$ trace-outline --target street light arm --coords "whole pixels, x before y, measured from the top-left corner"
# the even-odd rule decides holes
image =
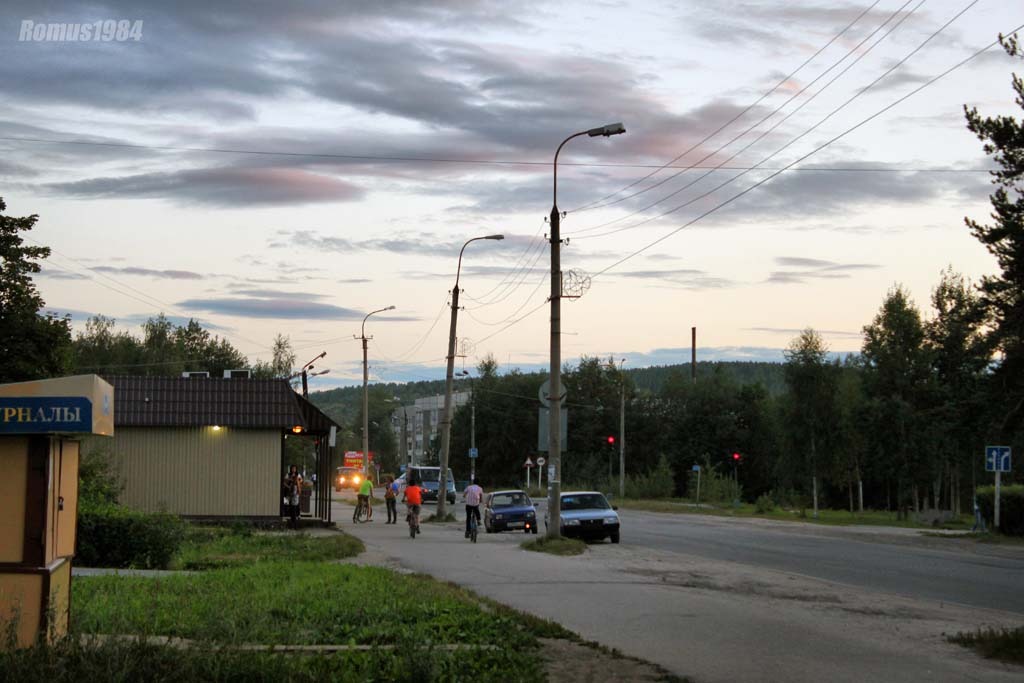
[[[361,331],[361,338],[365,336],[365,324],[368,318],[373,315],[377,313],[396,309],[394,305],[383,308],[373,311],[367,314],[364,318],[362,322]]]
[[[457,269],[457,275],[455,285],[457,289],[460,276],[461,268],[461,263],[466,246],[474,241],[481,240],[504,240],[504,234],[496,234],[494,235],[481,236],[472,238],[466,241],[460,250]]]
[[[563,146],[568,142],[574,138],[589,134],[589,131],[581,131],[567,137],[558,147],[554,156],[553,167],[553,207],[557,209],[557,165],[558,157]]]

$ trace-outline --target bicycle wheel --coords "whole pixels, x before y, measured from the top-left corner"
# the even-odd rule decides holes
[[[472,543],[477,543],[478,525],[474,519],[471,524],[470,531],[470,535]]]
[[[353,518],[353,523],[359,523],[363,521],[365,513],[364,507],[361,503],[357,503],[354,511]]]

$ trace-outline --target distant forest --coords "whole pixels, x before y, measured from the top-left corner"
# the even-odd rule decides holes
[[[778,396],[786,392],[784,364],[769,362],[719,361],[697,363],[697,378],[717,376],[739,386],[760,384],[770,396]],[[361,414],[362,386],[352,386],[310,393],[310,400],[328,415],[344,424],[353,424]],[[416,399],[443,394],[445,387],[445,380],[405,382],[372,383],[371,390],[378,400],[396,397],[401,400],[394,405],[411,405]],[[690,377],[691,363],[627,369],[623,372],[631,381],[639,395],[660,393],[665,383],[674,372]],[[470,391],[470,380],[461,379],[454,382],[455,391]],[[526,377],[546,377],[546,372],[522,373]]]

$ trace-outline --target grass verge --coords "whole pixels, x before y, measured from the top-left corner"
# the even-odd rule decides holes
[[[543,552],[555,555],[566,556],[578,555],[583,553],[586,548],[586,544],[581,540],[562,537],[563,538],[551,539],[544,537],[522,542],[521,547],[527,550],[538,552]]]
[[[535,681],[544,680],[538,637],[565,637],[560,627],[522,616],[513,610],[494,608],[468,591],[424,576],[399,574],[386,569],[319,562],[267,561],[236,567],[151,579],[121,576],[79,577],[73,584],[72,634],[79,637],[95,634],[131,634],[144,638],[173,637],[204,645],[183,650],[146,641],[138,645],[110,640],[90,649],[65,643],[53,648],[38,648],[0,664],[0,680],[159,680],[395,680],[434,680]],[[373,649],[287,655],[233,650],[236,645],[365,645]],[[225,659],[215,667],[208,663],[219,651]],[[20,675],[38,669],[49,674]]]
[[[949,641],[975,650],[984,657],[1010,663],[1024,664],[1024,626],[1011,629],[981,629],[975,632],[961,632],[948,637]]]
[[[359,539],[341,532],[326,536],[313,536],[295,532],[278,533],[216,527],[195,526],[190,528],[184,544],[170,564],[172,569],[201,570],[234,567],[253,563],[279,560],[296,561],[327,561],[353,557],[364,551],[365,547]]]
[[[439,517],[435,514],[431,514],[431,515],[422,520],[422,522],[429,523],[440,523],[453,522],[457,521],[453,513],[447,512],[443,518]]]
[[[211,647],[181,649],[144,642],[108,642],[91,646],[73,639],[66,639],[55,645],[0,653],[0,679],[23,683],[75,683],[83,680],[128,682],[133,681],[159,681],[163,683],[222,682],[249,681],[258,683],[339,681],[344,682],[400,681],[404,682],[469,680],[496,681],[502,680],[533,681],[544,680],[539,666],[522,661],[520,653],[496,651],[448,651],[431,649],[424,643],[410,644],[404,649],[391,651],[365,650],[331,654],[284,654],[265,652],[241,652]]]
[[[635,499],[619,498],[614,501],[619,508],[645,511],[747,518],[757,518],[784,521],[792,521],[835,526],[865,525],[872,526],[888,526],[927,529],[934,528],[909,520],[899,520],[896,512],[869,510],[862,513],[843,510],[819,509],[818,518],[813,518],[811,509],[806,511],[777,509],[770,512],[758,513],[753,504],[744,503],[737,507],[725,504],[720,507],[703,503],[698,509],[693,502],[686,499]],[[972,518],[962,516],[959,520],[938,526],[944,529],[963,529],[972,523]]]

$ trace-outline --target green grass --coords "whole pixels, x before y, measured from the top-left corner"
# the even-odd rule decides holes
[[[539,664],[532,664],[515,651],[457,652],[431,650],[425,642],[397,651],[353,651],[331,654],[275,654],[264,652],[241,652],[208,647],[180,649],[144,642],[109,642],[95,647],[69,639],[56,645],[0,653],[0,679],[22,683],[76,683],[82,681],[125,683],[140,681],[159,681],[163,683],[191,683],[195,681],[275,683],[317,683],[321,681],[355,682],[396,681],[406,682],[471,680],[478,681],[542,681],[544,676]]]
[[[521,547],[527,550],[538,552],[543,552],[555,555],[566,556],[570,556],[582,554],[586,548],[586,543],[578,539],[564,538],[550,539],[546,537],[542,537],[521,543]]]
[[[302,644],[397,644],[406,642],[465,643],[481,644],[499,642],[513,649],[528,646],[533,639],[510,618],[486,614],[472,594],[423,576],[405,576],[380,568],[304,562],[269,562],[240,567],[157,579],[111,576],[76,578],[73,593],[73,629],[79,633],[131,634],[173,636],[222,644],[259,643]]]
[[[329,536],[312,536],[307,534],[291,532],[280,533],[197,526],[189,529],[185,542],[171,563],[171,569],[199,570],[230,567],[260,562],[280,560],[299,561],[326,561],[347,558],[360,554],[365,548],[359,539],[340,532]]]
[[[984,657],[1017,664],[1024,664],[1024,626],[1011,629],[981,629],[975,632],[961,632],[949,637],[949,641],[975,650]]]
[[[446,512],[443,518],[438,517],[436,514],[432,514],[421,521],[425,523],[442,523],[453,522],[457,521],[453,513]]]
[[[712,504],[702,503],[700,508],[696,508],[689,499],[631,499],[619,498],[614,501],[619,508],[656,512],[663,512],[746,518],[758,518],[785,521],[794,521],[837,526],[861,525],[876,526],[890,526],[927,529],[934,528],[908,520],[898,520],[896,512],[869,510],[862,513],[845,510],[819,509],[818,518],[813,518],[813,511],[809,509],[804,511],[805,517],[796,510],[786,510],[778,508],[770,512],[757,513],[753,504],[744,503],[737,507],[720,503]],[[968,527],[974,518],[962,517],[938,528],[960,529]]]

